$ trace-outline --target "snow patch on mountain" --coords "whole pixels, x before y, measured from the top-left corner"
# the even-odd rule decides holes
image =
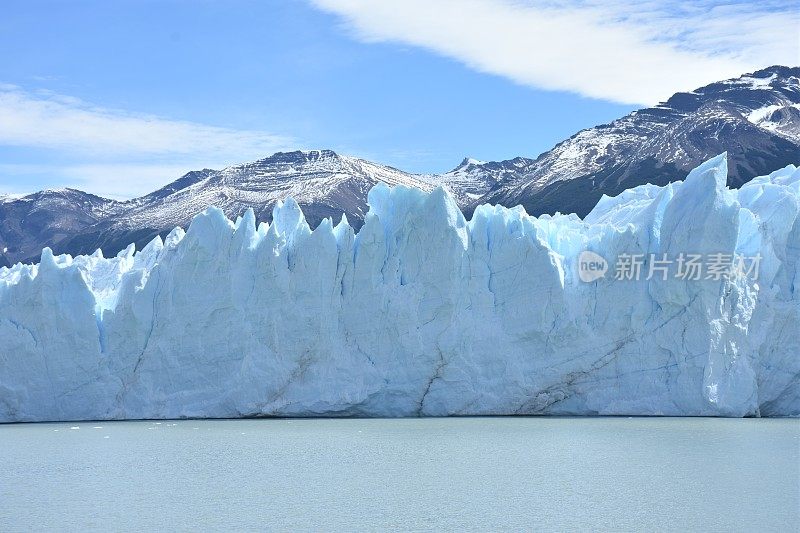
[[[775,66],[740,77],[712,84],[687,93],[677,93],[667,101],[652,108],[639,110],[610,123],[583,130],[528,163],[514,175],[497,183],[488,193],[473,202],[471,207],[483,203],[499,203],[503,205],[524,205],[530,213],[574,212],[586,215],[602,194],[616,194],[644,182],[654,182],[660,185],[677,180],[692,168],[717,153],[729,151],[731,170],[729,185],[737,186],[760,174],[788,163],[800,164],[800,68]]]
[[[456,168],[444,174],[419,176],[428,183],[445,187],[455,198],[460,207],[467,207],[503,181],[515,178],[531,163],[530,159],[520,157],[509,160],[497,162],[487,162],[467,157]]]
[[[747,118],[751,123],[755,124],[759,124],[770,116],[773,112],[782,108],[784,106],[778,105],[769,105],[754,110],[747,114]]]

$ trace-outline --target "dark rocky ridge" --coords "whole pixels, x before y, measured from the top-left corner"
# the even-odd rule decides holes
[[[639,110],[612,122],[581,131],[534,159],[519,157],[507,161],[485,162],[467,159],[451,171],[440,175],[418,175],[326,150],[283,152],[260,160],[222,169],[193,171],[151,194],[125,202],[116,202],[71,189],[40,192],[20,198],[0,198],[0,267],[19,261],[37,261],[42,247],[48,246],[58,253],[90,253],[101,247],[106,255],[113,255],[133,241],[140,248],[158,234],[163,236],[177,225],[186,226],[195,214],[212,205],[220,206],[231,219],[252,207],[259,220],[270,221],[274,204],[290,195],[301,205],[312,227],[328,216],[338,221],[343,212],[354,227],[360,227],[367,210],[367,192],[378,182],[429,189],[438,184],[449,188],[468,217],[478,204],[523,205],[530,214],[575,212],[584,217],[604,193],[611,196],[643,183],[663,184],[683,179],[687,172],[703,161],[722,152],[729,153],[729,185],[736,187],[753,178],[790,164],[800,164],[800,68],[775,66],[736,78],[715,83],[688,93],[679,93],[656,107]]]

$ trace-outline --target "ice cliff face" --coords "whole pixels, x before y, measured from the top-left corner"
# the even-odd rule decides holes
[[[370,211],[357,235],[345,220],[334,226],[327,220],[312,232],[292,199],[275,207],[272,225],[258,224],[251,211],[234,223],[212,207],[196,217],[185,234],[180,228],[135,253],[132,247],[109,260],[101,256],[55,257],[46,249],[39,264],[0,269],[0,421],[130,418],[343,415],[388,416],[495,414],[799,415],[800,401],[800,171],[790,166],[731,191],[725,187],[727,163],[722,155],[693,170],[685,181],[663,187],[640,186],[614,198],[604,197],[583,222],[577,216],[529,217],[522,210],[482,205],[467,222],[448,193],[378,185],[369,192]],[[613,279],[614,258],[651,253],[661,257],[684,253],[761,255],[758,279],[743,274],[712,279]],[[588,249],[611,263],[606,275],[588,284],[578,278],[578,257]]]

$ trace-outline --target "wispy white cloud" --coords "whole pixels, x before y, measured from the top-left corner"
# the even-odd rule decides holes
[[[72,97],[45,92],[30,93],[12,85],[0,85],[0,144],[4,145],[66,149],[88,154],[123,155],[186,155],[201,154],[211,159],[221,155],[240,158],[264,154],[291,143],[290,138],[258,131],[243,131],[206,125],[192,122],[166,119],[154,116],[96,107]]]
[[[706,84],[774,64],[799,64],[800,10],[795,3],[767,1],[754,3],[746,2],[635,0],[574,0],[568,1],[450,0],[311,0],[315,6],[340,16],[356,38],[366,42],[397,42],[422,47],[455,59],[476,70],[506,77],[522,84],[545,89],[570,91],[581,95],[623,103],[653,104],[680,90],[690,90]]]
[[[30,92],[13,85],[0,84],[0,146],[38,149],[60,163],[14,164],[6,162],[0,166],[0,192],[31,192],[44,180],[49,183],[78,188],[109,197],[126,198],[148,193],[190,170],[206,167],[218,168],[230,164],[259,158],[296,145],[296,141],[289,137],[260,131],[245,131],[99,107],[69,96],[43,91]],[[38,184],[25,189],[25,181]],[[3,181],[14,184],[13,190],[8,186],[3,186]]]
[[[201,169],[210,166],[202,161],[186,161],[176,164],[154,164],[143,162],[124,162],[69,164],[0,164],[0,185],[6,180],[14,184],[10,186],[0,186],[0,194],[24,195],[42,188],[54,188],[71,187],[109,198],[123,200],[147,194],[164,186],[189,171]],[[25,186],[31,182],[35,182],[37,186]]]

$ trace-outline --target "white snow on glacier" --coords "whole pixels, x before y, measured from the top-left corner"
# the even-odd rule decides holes
[[[584,221],[573,215],[530,217],[523,210],[484,205],[467,222],[448,193],[441,188],[428,192],[379,184],[369,194],[370,213],[357,235],[344,219],[335,226],[327,219],[312,232],[293,199],[276,206],[272,225],[257,224],[251,211],[234,223],[213,207],[195,217],[186,234],[179,228],[136,253],[132,247],[113,258],[54,256],[46,249],[39,264],[0,269],[0,421],[194,417],[345,415],[382,416],[497,414],[799,415],[800,407],[800,172],[793,165],[756,179],[736,191],[725,188],[727,168],[724,154],[696,168],[684,181],[661,187],[643,185],[613,198],[604,197]],[[596,281],[584,284],[577,276],[577,256],[588,249],[611,261],[625,254],[739,254],[762,257],[758,277],[732,276],[706,280],[662,279],[616,280],[612,270]]]

